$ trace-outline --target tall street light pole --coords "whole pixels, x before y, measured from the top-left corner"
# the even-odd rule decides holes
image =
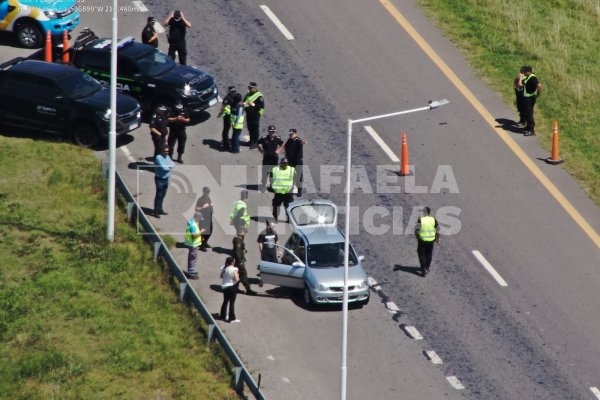
[[[351,183],[350,179],[351,173],[351,152],[352,130],[353,124],[358,123],[416,112],[434,109],[449,103],[447,99],[430,101],[428,106],[419,108],[370,117],[354,120],[348,119],[347,132],[347,154],[346,177],[346,202],[345,227],[344,234],[345,238],[344,247],[344,277],[343,300],[342,352],[341,369],[341,387],[340,391],[341,395],[340,400],[346,400],[347,374],[347,339],[348,317],[348,275],[349,253],[349,238],[350,216],[350,203]]]
[[[110,116],[108,162],[109,166],[108,179],[108,200],[107,223],[107,240],[113,243],[114,237],[115,202],[116,160],[116,126],[117,106],[116,101],[117,67],[117,25],[118,21],[117,12],[118,9],[117,0],[113,0],[112,11],[112,35],[111,40],[110,79]]]

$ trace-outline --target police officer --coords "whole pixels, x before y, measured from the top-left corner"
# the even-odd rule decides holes
[[[196,212],[192,218],[188,220],[186,228],[185,239],[185,244],[189,250],[188,254],[187,275],[189,279],[198,279],[198,273],[196,268],[198,251],[202,244],[202,228],[200,228],[203,218],[201,213]]]
[[[168,128],[167,113],[167,109],[163,104],[157,107],[156,111],[151,120],[150,125],[150,131],[151,135],[154,145],[154,157],[161,154],[163,145],[165,145],[169,133]]]
[[[273,217],[277,223],[278,220],[279,207],[283,204],[285,210],[293,200],[293,190],[295,178],[295,168],[289,166],[287,158],[283,158],[280,162],[279,166],[273,168],[270,175],[271,183],[271,189],[274,193],[274,197],[272,202],[273,212]],[[287,221],[289,224],[289,216]]]
[[[421,268],[422,277],[425,277],[429,272],[430,265],[432,260],[432,256],[434,244],[435,241],[439,241],[439,227],[437,222],[434,217],[430,216],[431,209],[425,206],[423,214],[419,219],[415,231],[415,235],[418,241],[418,246],[417,251]]]
[[[262,164],[261,185],[262,183],[262,179],[267,177],[268,171],[274,167],[272,166],[277,166],[279,162],[279,154],[283,146],[283,142],[279,136],[275,135],[276,130],[275,126],[269,126],[267,135],[259,139],[257,148],[263,155]]]
[[[142,32],[141,39],[142,37],[142,43],[147,44],[156,48],[158,48],[159,41],[158,40],[158,35],[154,27],[155,19],[153,16],[147,18],[147,24],[144,28]]]
[[[258,143],[260,127],[260,119],[264,112],[264,98],[262,93],[258,91],[256,82],[250,82],[248,86],[248,91],[243,100],[245,108],[248,128],[250,139],[250,148],[252,149],[256,147]]]
[[[542,86],[537,77],[533,74],[531,66],[523,66],[524,76],[519,85],[519,86],[523,88],[523,106],[526,122],[526,126],[524,129],[524,136],[530,136],[535,135],[535,131],[534,108],[537,98],[541,92]]]
[[[288,160],[290,166],[296,168],[296,174],[299,178],[297,179],[298,191],[297,195],[302,196],[303,167],[303,147],[308,141],[299,138],[297,133],[297,129],[293,128],[289,130],[289,137],[284,146],[285,151],[285,155]]]
[[[186,65],[186,59],[187,55],[186,42],[185,38],[187,29],[192,27],[191,23],[186,19],[181,11],[177,10],[178,11],[172,11],[164,21],[163,26],[169,28],[168,38],[169,44],[168,54],[174,61],[176,52],[179,56],[179,63],[182,65]]]
[[[191,120],[188,114],[185,110],[182,104],[179,103],[175,105],[173,114],[167,118],[170,127],[168,136],[169,154],[172,158],[175,144],[177,141],[177,149],[178,157],[176,161],[181,164],[184,164],[182,157],[185,150],[185,145],[187,140],[186,125],[190,123]]]
[[[243,127],[245,117],[244,108],[242,101],[241,93],[236,93],[233,97],[233,101],[230,107],[231,111],[230,118],[232,130],[231,153],[240,153],[240,138]]]
[[[242,190],[240,194],[240,199],[234,202],[232,211],[229,216],[230,222],[235,228],[237,232],[242,228],[247,229],[250,224],[250,217],[246,200],[247,200],[249,196],[249,192],[246,190]]]
[[[228,94],[223,98],[222,103],[222,107],[218,117],[223,119],[222,142],[222,146],[223,150],[229,150],[230,146],[229,131],[231,127],[231,105],[233,102],[233,98],[237,91],[234,86],[228,86]]]
[[[240,228],[237,232],[237,236],[233,240],[233,252],[235,261],[235,265],[238,267],[239,271],[240,282],[242,283],[246,290],[246,294],[251,295],[255,295],[256,293],[251,287],[248,278],[247,270],[245,265],[246,259],[245,255],[247,252],[245,245],[244,238],[247,232],[247,228]]]

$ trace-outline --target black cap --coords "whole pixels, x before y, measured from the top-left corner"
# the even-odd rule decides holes
[[[248,86],[250,88],[256,88],[257,86],[256,82],[250,82]]]
[[[286,158],[282,158],[280,162],[280,164],[288,164],[288,159]]]
[[[241,193],[241,199],[246,199],[249,197],[249,193],[248,190],[242,190]]]
[[[210,192],[210,188],[208,187],[203,187],[202,191],[205,193]]]
[[[274,126],[269,126],[268,128],[268,132],[271,133],[277,132],[276,131],[276,127]]]
[[[292,134],[297,133],[297,130],[292,128],[292,129],[289,130],[289,134]]]
[[[155,17],[151,16],[147,18],[147,21],[150,22],[155,22]]]
[[[228,92],[232,93],[235,92],[236,92],[236,90],[235,86],[229,86],[228,88]]]

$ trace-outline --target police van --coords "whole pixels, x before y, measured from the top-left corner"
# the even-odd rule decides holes
[[[120,91],[137,99],[145,113],[152,113],[160,105],[171,107],[180,102],[191,117],[216,104],[218,93],[217,86],[212,76],[194,67],[176,64],[170,57],[154,47],[136,42],[134,38],[129,37],[118,41],[117,46],[117,86]],[[91,30],[84,30],[76,40],[71,50],[71,57],[73,65],[107,86],[110,82],[110,61],[111,39],[98,38]]]
[[[17,40],[20,45],[26,48],[37,48],[42,46],[47,30],[54,37],[62,35],[64,31],[71,32],[79,23],[80,17],[80,13],[77,7],[77,0],[0,0],[0,31],[13,32],[16,36]]]

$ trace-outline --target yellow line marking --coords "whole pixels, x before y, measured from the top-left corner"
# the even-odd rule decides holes
[[[383,6],[395,19],[400,25],[429,57],[434,63],[464,96],[494,130],[513,152],[542,184],[581,228],[600,249],[600,236],[587,222],[583,217],[550,180],[545,175],[508,133],[497,127],[497,123],[492,115],[431,47],[390,1],[386,0],[379,0]]]

